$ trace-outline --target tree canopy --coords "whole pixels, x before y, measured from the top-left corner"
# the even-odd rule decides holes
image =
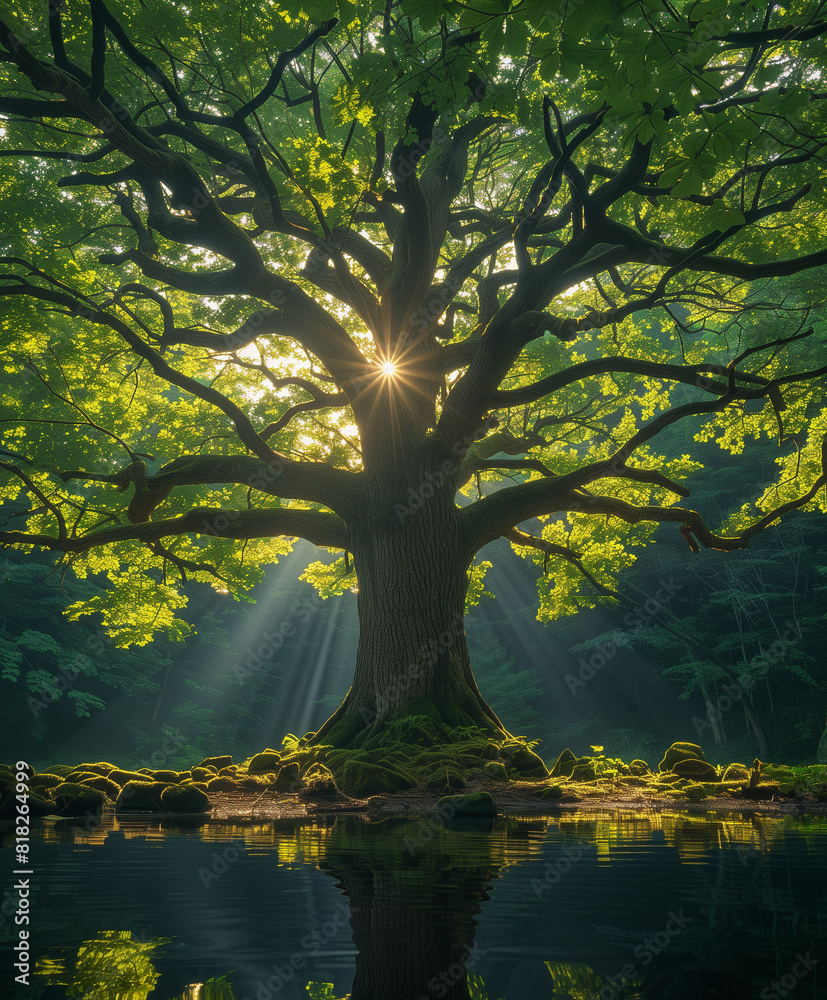
[[[791,509],[825,509],[827,413],[824,408],[825,149],[827,130],[824,2],[771,3],[481,0],[473,5],[433,0],[248,5],[222,0],[183,7],[159,0],[123,3],[113,12],[100,0],[70,1],[34,10],[8,9],[0,21],[0,158],[2,201],[0,455],[1,543],[58,552],[78,577],[108,573],[108,591],[72,605],[70,614],[99,613],[120,644],[146,643],[157,630],[183,636],[181,579],[193,577],[240,595],[300,537],[345,554],[305,574],[326,595],[356,587],[351,528],[366,504],[380,522],[404,529],[439,494],[455,507],[466,561],[500,535],[548,570],[539,580],[540,615],[546,619],[595,603],[662,522],[672,522],[691,548],[736,549]],[[721,525],[686,504],[696,437],[739,456],[751,440],[776,436],[780,445],[774,482],[755,489]],[[486,562],[476,560],[468,600],[483,593]]]

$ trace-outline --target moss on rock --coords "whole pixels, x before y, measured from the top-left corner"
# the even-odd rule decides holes
[[[750,774],[749,770],[745,765],[738,763],[731,763],[726,769],[722,777],[722,781],[728,782],[733,781],[745,782],[749,780]]]
[[[291,762],[281,766],[273,784],[274,789],[279,792],[295,792],[299,787],[300,768],[298,762]]]
[[[239,783],[234,778],[226,776],[218,775],[207,782],[207,794],[215,792],[234,791],[239,789]]]
[[[442,797],[437,804],[437,810],[446,823],[451,819],[483,819],[495,818],[497,813],[495,801],[489,792],[477,792],[464,795]]]
[[[520,746],[517,751],[511,754],[509,762],[510,766],[521,775],[525,777],[545,779],[550,775],[541,757],[525,746]]]
[[[718,775],[714,766],[703,760],[699,760],[694,758],[689,758],[675,762],[672,768],[673,772],[683,778],[691,779],[694,781],[718,781]]]
[[[49,773],[36,774],[30,779],[29,784],[30,788],[35,789],[48,789],[60,784],[65,780],[62,776]]]
[[[673,765],[680,761],[688,759],[694,759],[705,761],[705,757],[700,746],[691,743],[683,742],[676,742],[669,747],[659,765],[659,772],[667,772],[673,770]]]
[[[168,785],[161,782],[145,781],[129,781],[123,786],[116,802],[116,811],[131,810],[145,812],[154,812],[161,810],[161,796],[164,790],[169,787],[178,787]]]
[[[651,771],[648,765],[644,760],[636,759],[629,763],[629,771],[631,775],[640,776],[651,774]]]
[[[597,772],[593,761],[589,760],[581,761],[575,764],[570,774],[570,779],[574,782],[586,782],[596,780],[597,776]]]
[[[106,777],[123,788],[128,782],[133,781],[146,782],[152,779],[147,774],[143,772],[119,769],[115,769],[107,774]]]
[[[337,777],[337,784],[348,794],[356,797],[363,798],[376,794],[392,793],[412,789],[416,784],[413,778],[404,771],[362,761],[353,760],[345,763]]]
[[[498,780],[507,780],[508,776],[505,766],[500,761],[489,761],[482,768],[483,772],[489,777]]]
[[[201,763],[196,766],[204,768],[207,767],[214,767],[218,771],[223,768],[232,765],[233,759],[231,755],[223,755],[204,759]]]
[[[70,815],[80,815],[90,812],[96,813],[103,809],[106,799],[105,795],[99,790],[81,784],[66,782],[52,789],[51,798],[58,811]]]
[[[530,793],[533,797],[546,801],[551,801],[561,799],[564,793],[563,789],[560,785],[554,784],[550,784],[534,790]]]
[[[261,774],[267,772],[277,772],[281,769],[282,760],[281,755],[277,752],[264,751],[255,755],[251,760],[248,767],[248,773],[253,774]]]
[[[110,800],[114,803],[118,798],[122,788],[119,785],[106,777],[98,776],[88,780],[83,784],[100,791]]]
[[[561,752],[551,770],[550,777],[570,777],[577,763],[577,758],[568,747]]]
[[[208,794],[194,784],[187,786],[176,785],[172,784],[166,787],[162,792],[160,798],[160,805],[163,811],[169,813],[200,813],[208,811],[211,807],[211,803]]]
[[[158,770],[151,772],[152,779],[156,781],[162,781],[166,783],[179,783],[181,779],[180,773],[174,770],[164,769],[166,770]]]

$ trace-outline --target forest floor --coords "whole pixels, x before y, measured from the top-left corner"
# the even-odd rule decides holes
[[[696,813],[715,811],[760,813],[770,815],[827,815],[827,803],[800,797],[783,797],[753,800],[729,795],[711,796],[695,801],[665,794],[652,794],[646,789],[630,787],[612,787],[608,781],[580,785],[576,792],[568,791],[558,800],[540,800],[533,794],[538,785],[525,782],[471,783],[463,795],[486,790],[492,794],[499,815],[553,815],[561,812],[612,811],[654,812],[668,810]],[[340,794],[337,798],[311,798],[289,793],[279,793],[268,789],[263,792],[225,792],[212,794],[211,819],[257,820],[295,819],[344,814],[363,814],[369,819],[379,819],[422,816],[435,813],[441,796],[431,792],[408,792],[395,795],[378,795],[365,799],[354,799]]]

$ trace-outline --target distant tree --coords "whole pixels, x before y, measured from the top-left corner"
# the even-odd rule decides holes
[[[183,598],[173,571],[240,593],[299,536],[345,554],[335,566],[312,566],[305,575],[326,595],[357,588],[361,634],[352,689],[317,738],[340,741],[358,725],[380,725],[414,698],[435,701],[447,722],[504,733],[471,673],[462,615],[484,586],[480,549],[501,536],[542,564],[541,616],[593,606],[661,521],[676,525],[691,548],[736,549],[791,509],[824,507],[824,349],[811,312],[819,285],[803,283],[803,300],[786,301],[772,279],[809,273],[825,264],[825,21],[821,3],[617,2],[401,0],[384,5],[316,0],[259,10],[227,0],[184,7],[159,0],[109,10],[102,0],[71,0],[0,19],[3,165],[3,493],[12,513],[0,541],[59,552],[79,574],[107,572],[113,586],[81,609],[101,613],[122,644],[146,642],[157,628],[178,635]],[[677,504],[696,462],[656,451],[657,436],[674,422],[695,419],[734,454],[752,437],[770,433],[797,444],[784,450],[777,484],[715,531],[698,511]]]

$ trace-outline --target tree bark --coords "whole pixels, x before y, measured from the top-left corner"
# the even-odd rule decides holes
[[[476,726],[501,738],[508,734],[479,692],[471,668],[464,627],[465,601],[472,553],[463,535],[452,496],[451,476],[426,469],[406,475],[404,490],[365,490],[368,501],[348,519],[349,543],[357,574],[360,635],[353,685],[342,705],[319,731],[315,740],[320,741],[337,722],[350,715],[360,715],[366,725],[379,726],[398,713],[404,713],[412,699],[425,699],[437,707],[448,726]]]

